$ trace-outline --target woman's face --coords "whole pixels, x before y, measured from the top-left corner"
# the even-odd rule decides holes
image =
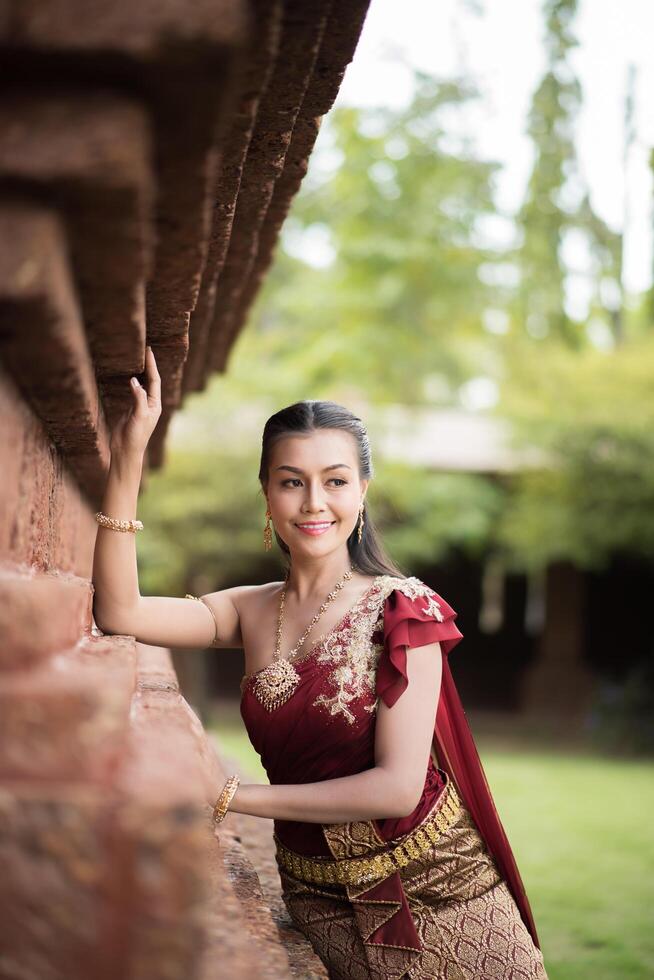
[[[291,551],[317,555],[325,554],[344,545],[358,523],[360,502],[363,498],[369,481],[359,479],[355,438],[348,433],[334,429],[322,429],[303,435],[294,435],[279,439],[272,450],[268,474],[267,498],[275,530]],[[330,526],[325,530],[316,529],[311,534],[297,525],[323,521]]]

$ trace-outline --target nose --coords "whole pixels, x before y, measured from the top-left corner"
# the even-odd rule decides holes
[[[317,513],[321,513],[325,511],[322,486],[319,480],[317,481],[307,481],[307,487],[303,511],[310,514]]]

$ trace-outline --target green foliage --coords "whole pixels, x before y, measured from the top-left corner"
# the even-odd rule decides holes
[[[440,473],[388,462],[370,489],[376,524],[381,525],[384,540],[394,558],[402,565],[409,567],[426,558],[433,562],[444,561],[450,552],[458,550],[476,559],[485,551],[494,524],[503,510],[506,494],[499,485],[489,480],[472,475]]]
[[[146,594],[182,594],[189,591],[195,594],[246,582],[256,573],[259,565],[264,575],[263,530],[265,507],[256,479],[257,461],[241,455],[208,449],[204,451],[178,451],[171,453],[166,469],[152,476],[138,508],[149,532],[139,541],[140,581],[142,589]],[[269,560],[270,578],[276,578],[274,563]]]
[[[310,180],[296,200],[286,227],[286,242],[296,242],[296,252],[316,229],[327,232],[335,258],[327,267],[316,269],[281,252],[257,305],[252,324],[253,335],[273,343],[272,357],[303,377],[306,387],[313,391],[327,390],[333,385],[360,388],[363,377],[370,397],[410,404],[425,400],[421,380],[434,371],[443,373],[453,388],[470,374],[470,356],[466,342],[481,333],[481,315],[489,300],[489,288],[478,274],[481,266],[498,258],[495,252],[479,244],[478,224],[483,217],[496,214],[491,182],[498,165],[477,160],[467,146],[453,145],[446,121],[476,93],[461,83],[440,83],[418,74],[414,101],[405,110],[337,110],[325,122],[335,152],[344,162],[328,180]]]
[[[652,367],[654,363],[654,337],[607,353],[589,349],[572,357],[560,348],[552,348],[537,360],[527,344],[512,344],[507,360],[510,365],[510,382],[505,386],[498,412],[512,421],[515,445],[524,448],[536,445],[549,457],[549,465],[521,471],[512,482],[511,496],[497,528],[497,540],[516,566],[538,568],[557,558],[570,558],[583,567],[601,568],[615,551],[631,552],[654,560],[654,522],[651,515],[654,496],[654,404],[650,396]]]
[[[519,294],[522,319],[544,335],[548,333],[574,344],[576,336],[564,310],[564,288],[565,272],[561,252],[564,229],[569,225],[571,217],[564,204],[564,187],[575,166],[573,127],[581,96],[579,84],[569,68],[568,53],[576,43],[569,28],[578,0],[546,0],[545,9],[547,26],[546,41],[549,58],[548,68],[534,95],[529,115],[528,130],[534,147],[535,157],[526,197],[518,218],[518,224],[522,232],[522,242],[517,255],[520,265],[522,280]]]
[[[538,339],[549,338],[575,349],[583,347],[587,341],[581,324],[571,321],[565,310],[566,280],[569,274],[562,254],[566,232],[575,231],[583,235],[593,257],[595,290],[594,315],[607,319],[599,297],[600,284],[611,281],[617,293],[620,289],[622,240],[595,213],[578,171],[574,135],[577,114],[581,105],[581,88],[572,68],[570,53],[578,45],[571,26],[577,9],[577,0],[545,0],[544,7],[546,26],[545,43],[548,54],[547,70],[533,97],[527,124],[534,151],[534,161],[526,196],[517,218],[521,241],[514,255],[522,279],[517,293],[516,316],[520,329]]]

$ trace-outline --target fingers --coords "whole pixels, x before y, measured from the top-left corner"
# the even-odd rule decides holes
[[[136,377],[132,377],[130,380],[131,387],[134,398],[134,409],[136,414],[139,414],[146,410],[148,406],[147,392],[141,385]]]
[[[151,347],[146,346],[145,364],[147,383],[147,391],[148,399],[152,407],[159,405],[161,398],[161,381],[154,354]]]
[[[135,410],[136,415],[155,411],[161,413],[161,380],[152,348],[147,345],[145,356],[145,370],[147,387],[141,384],[136,377],[131,377],[130,382],[134,396]]]

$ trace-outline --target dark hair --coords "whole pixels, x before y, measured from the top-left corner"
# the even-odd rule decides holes
[[[358,450],[359,472],[360,479],[372,479],[373,469],[370,446],[367,432],[360,418],[338,403],[318,400],[302,400],[284,408],[272,415],[265,424],[262,439],[262,448],[259,477],[263,489],[267,483],[270,457],[274,446],[280,438],[300,434],[307,434],[320,429],[337,429],[350,433],[356,441]],[[386,553],[376,528],[371,518],[366,494],[363,513],[364,523],[361,542],[358,541],[358,523],[348,539],[347,544],[352,566],[362,573],[371,575],[386,574],[405,578],[406,576]],[[275,537],[279,546],[287,557],[287,571],[290,566],[290,550],[275,530]]]

